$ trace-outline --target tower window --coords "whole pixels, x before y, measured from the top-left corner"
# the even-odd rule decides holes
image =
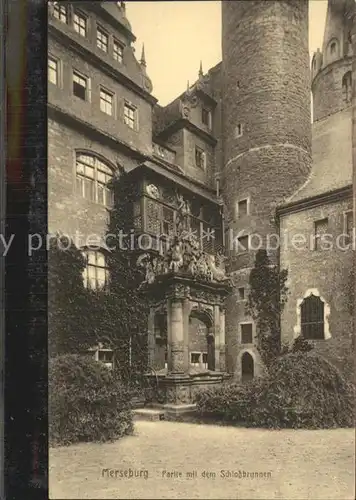
[[[88,79],[75,71],[73,71],[73,94],[77,97],[83,100],[87,100],[88,98]]]
[[[124,122],[132,129],[136,129],[136,114],[137,112],[136,108],[132,106],[127,103],[125,103],[124,108]]]
[[[252,329],[252,323],[245,323],[247,324],[242,324],[240,325],[241,329],[241,343],[244,344],[252,344],[253,340]]]
[[[54,17],[61,22],[68,24],[68,14],[67,7],[66,5],[62,5],[58,2],[57,1],[54,5],[53,12]]]
[[[202,110],[202,123],[208,127],[211,128],[211,112],[208,110],[204,108]]]
[[[74,17],[74,30],[79,34],[84,37],[88,36],[87,35],[87,18],[83,15],[75,12]]]
[[[124,62],[123,61],[123,46],[116,40],[114,40],[113,43],[113,56],[114,60],[120,63]]]
[[[304,299],[301,305],[301,332],[302,336],[306,339],[324,339],[324,302],[318,297],[311,294],[310,296]]]
[[[328,219],[327,218],[314,222],[314,249],[317,250],[322,250],[323,248],[324,238],[327,234],[328,230]]]
[[[196,146],[195,149],[195,162],[196,166],[202,169],[206,168],[205,167],[205,158],[206,158],[204,150]]]
[[[345,103],[351,103],[352,97],[352,75],[351,71],[348,71],[344,76],[342,80],[342,87],[343,99]]]
[[[238,296],[239,300],[245,300],[245,289],[244,287],[240,287],[239,289],[238,287]]]
[[[108,283],[109,273],[107,266],[105,257],[103,253],[98,251],[87,250],[83,252],[86,262],[86,266],[83,272],[84,287],[89,288],[95,290],[101,290],[107,287]]]
[[[100,109],[105,113],[111,116],[113,115],[113,100],[114,98],[113,94],[103,89],[100,89]]]
[[[97,47],[103,51],[107,53],[108,51],[108,36],[102,29],[98,28],[97,29]]]
[[[334,55],[336,52],[336,47],[337,49],[336,42],[332,42],[330,46],[330,51],[331,55]]]
[[[248,215],[248,200],[246,199],[242,200],[240,200],[237,205],[237,216],[238,218],[242,218],[247,215]]]

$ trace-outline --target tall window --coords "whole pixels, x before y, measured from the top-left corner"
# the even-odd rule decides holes
[[[120,63],[124,62],[123,61],[123,46],[116,40],[114,40],[113,43],[113,56],[114,60]]]
[[[248,215],[248,200],[246,199],[242,200],[240,200],[237,205],[237,217],[240,218],[244,217],[244,216]]]
[[[244,344],[252,344],[253,340],[252,325],[252,323],[248,323],[246,324],[242,324],[240,325],[241,329],[241,343]]]
[[[243,134],[243,128],[242,124],[238,124],[236,127],[235,132],[236,137],[241,137]]]
[[[317,250],[322,250],[323,248],[323,244],[325,244],[325,236],[327,235],[328,231],[328,219],[327,218],[314,222],[314,249]]]
[[[211,112],[208,110],[204,108],[202,110],[202,123],[208,127],[211,128]]]
[[[87,199],[101,204],[110,207],[113,205],[113,194],[110,185],[113,175],[112,169],[96,157],[84,154],[77,154],[76,161],[76,183],[77,193]]]
[[[84,37],[88,36],[87,35],[87,18],[83,15],[75,12],[74,17],[74,30],[79,34]]]
[[[135,129],[136,127],[136,113],[137,111],[135,107],[127,103],[125,103],[124,108],[124,121],[130,128]]]
[[[205,158],[206,158],[204,150],[196,146],[195,151],[195,162],[196,166],[202,169],[206,168],[205,167]]]
[[[342,80],[342,88],[343,98],[344,102],[349,103],[351,103],[352,97],[352,75],[351,70],[344,75],[344,76]]]
[[[353,226],[354,228],[353,219],[353,211],[350,211],[345,213],[344,218],[344,234],[347,235],[347,243],[351,243],[353,239]]]
[[[113,94],[103,89],[100,89],[100,109],[105,113],[111,116],[113,115]]]
[[[84,287],[89,288],[95,290],[101,290],[107,287],[109,282],[109,273],[106,262],[104,254],[98,251],[88,250],[84,251],[84,255],[86,262],[86,266],[83,272]]]
[[[61,22],[68,24],[68,13],[67,6],[62,4],[62,5],[58,2],[57,1],[54,5],[53,10],[53,16]]]
[[[312,293],[310,296],[304,299],[301,305],[301,332],[302,336],[306,339],[324,339],[324,304],[320,297],[314,296]]]
[[[99,28],[97,28],[97,47],[103,51],[106,52],[108,52],[108,36],[104,31]]]
[[[82,75],[75,71],[73,71],[73,94],[77,97],[83,100],[88,100],[88,79]]]
[[[58,85],[59,83],[59,64],[58,60],[54,59],[53,57],[49,56],[48,59],[48,81],[54,84],[54,85]]]

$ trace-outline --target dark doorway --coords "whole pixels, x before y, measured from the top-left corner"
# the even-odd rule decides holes
[[[252,356],[247,352],[245,352],[242,356],[241,361],[241,365],[242,381],[244,382],[250,380],[252,380],[254,376],[254,361]]]
[[[213,371],[215,370],[215,340],[213,335],[208,335],[207,338],[207,365],[208,370]]]

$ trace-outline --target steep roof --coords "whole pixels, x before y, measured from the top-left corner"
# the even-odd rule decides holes
[[[350,185],[352,181],[352,109],[350,107],[342,111],[333,114],[325,118],[314,123],[312,129],[312,158],[313,160],[311,172],[305,184],[290,197],[286,202],[294,202],[299,201]]]

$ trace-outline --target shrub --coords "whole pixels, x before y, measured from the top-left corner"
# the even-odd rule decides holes
[[[110,441],[131,433],[133,429],[133,422],[130,403],[130,395],[128,391],[108,368],[90,357],[77,355],[63,355],[50,360],[49,367],[49,432],[51,445],[60,444],[70,444],[81,441]]]
[[[263,379],[256,379],[242,386],[231,384],[224,387],[198,393],[196,399],[198,412],[202,415],[211,416],[226,421],[243,423],[249,426],[276,428],[317,428],[350,427],[354,426],[354,386],[344,379],[336,367],[323,358],[311,352],[298,352],[279,357],[272,366],[268,376]]]

